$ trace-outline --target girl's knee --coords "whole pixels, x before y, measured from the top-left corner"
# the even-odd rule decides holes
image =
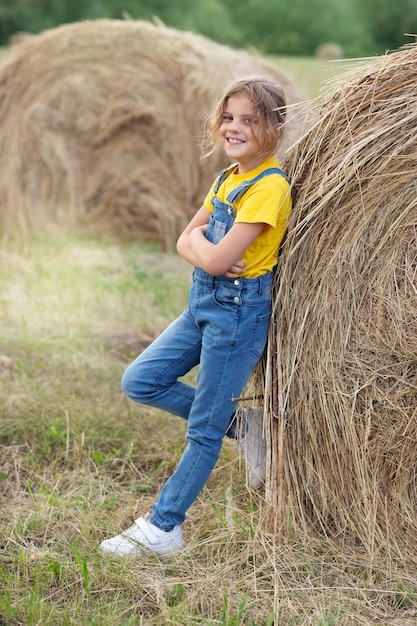
[[[121,387],[123,392],[130,398],[136,401],[143,402],[146,396],[143,383],[141,381],[140,371],[138,371],[138,368],[130,366],[125,371],[122,377],[121,382]]]
[[[122,376],[121,381],[121,386],[122,390],[126,395],[130,397],[131,379],[130,375],[129,374],[129,370],[127,369]]]

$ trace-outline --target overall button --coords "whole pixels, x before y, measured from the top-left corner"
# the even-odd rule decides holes
[[[227,211],[228,213],[228,215],[233,215],[233,211],[231,207],[229,207]]]
[[[234,298],[234,302],[237,303],[239,303],[240,299],[238,296],[235,296]]]
[[[241,283],[240,282],[239,279],[235,279],[234,281],[234,285],[237,286]]]

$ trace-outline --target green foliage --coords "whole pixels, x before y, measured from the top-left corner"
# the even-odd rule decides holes
[[[395,3],[390,0],[351,0],[356,7],[359,17],[367,26],[372,34],[374,42],[377,48],[383,51],[395,49],[400,45],[410,41],[409,38],[404,37],[405,34],[417,34],[417,5],[415,0],[397,0]]]
[[[417,5],[414,0],[398,0],[394,3],[390,0],[334,0],[331,4],[326,0],[294,0],[290,3],[283,0],[178,0],[174,3],[170,0],[91,0],[87,3],[82,0],[15,0],[12,5],[9,0],[0,0],[0,45],[7,44],[9,37],[18,30],[36,33],[63,23],[102,17],[117,19],[127,18],[151,20],[155,15],[169,26],[198,32],[216,41],[239,47],[253,46],[268,54],[312,55],[319,44],[333,42],[340,44],[348,56],[382,53],[387,49],[395,49],[409,41],[404,33],[417,33]]]
[[[358,53],[362,54],[365,48],[372,43],[366,39],[364,24],[359,21],[353,5],[345,0],[335,0],[330,4],[325,0],[294,0],[290,3],[280,0],[272,4],[266,1],[249,0],[246,4],[239,4],[233,0],[229,0],[237,17],[239,26],[241,32],[246,32],[248,39],[256,43],[263,53],[282,54],[299,54],[308,55],[313,53],[317,46],[325,42],[334,41],[341,45],[352,54]]]

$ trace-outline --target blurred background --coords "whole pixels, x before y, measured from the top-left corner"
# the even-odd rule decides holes
[[[132,19],[151,19],[156,16],[168,26],[200,33],[218,42],[236,47],[254,47],[266,55],[320,55],[324,44],[332,43],[339,46],[340,56],[352,58],[384,53],[388,50],[393,50],[410,41],[406,34],[417,34],[417,2],[413,0],[355,0],[272,0],[159,0],[68,0],[5,0],[0,0],[0,46],[7,46],[16,33],[37,33],[61,24],[95,18]],[[334,48],[330,56],[336,57]]]

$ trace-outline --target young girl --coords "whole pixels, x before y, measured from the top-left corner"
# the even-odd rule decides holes
[[[213,146],[220,145],[234,165],[222,172],[214,182],[202,206],[179,237],[177,248],[180,255],[194,267],[188,307],[127,369],[122,380],[122,389],[134,401],[162,409],[187,420],[187,445],[177,467],[162,489],[151,513],[137,519],[129,529],[99,545],[103,552],[120,556],[137,555],[148,549],[162,555],[184,548],[182,526],[188,509],[196,499],[209,477],[218,458],[224,436],[238,438],[235,413],[235,404],[265,347],[271,309],[271,284],[279,246],[284,235],[291,208],[289,184],[274,155],[282,135],[285,116],[285,96],[280,86],[266,79],[253,78],[236,81],[226,88],[211,119],[209,138]],[[254,449],[241,438],[239,446],[246,456],[252,484],[256,487],[262,479],[264,447],[261,440],[262,424],[256,421],[256,412],[248,410],[241,428],[244,437],[249,438],[251,431],[259,435]],[[178,380],[199,363],[196,388]]]

